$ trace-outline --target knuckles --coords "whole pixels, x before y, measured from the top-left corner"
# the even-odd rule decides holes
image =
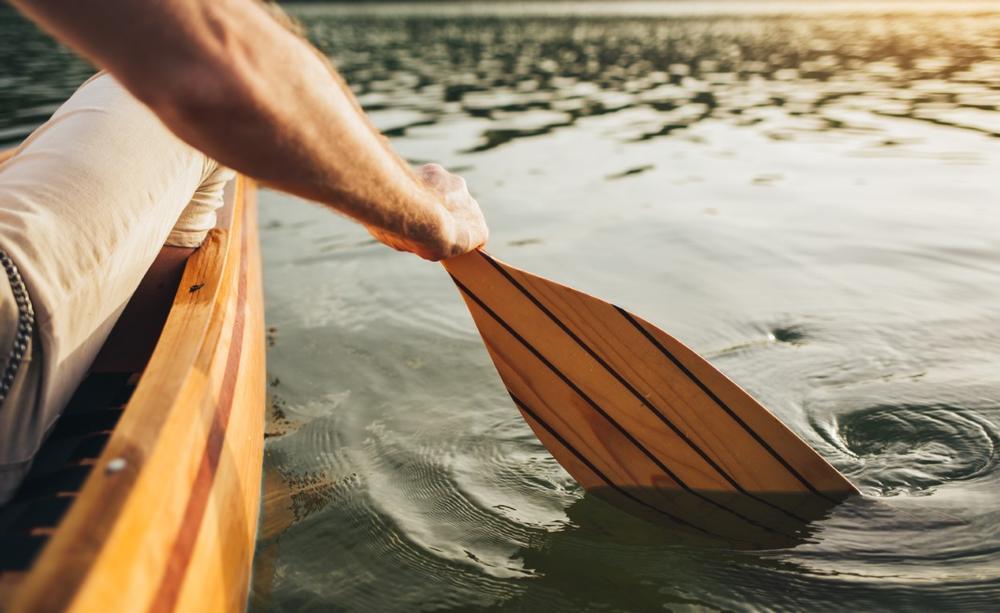
[[[448,241],[429,247],[418,248],[408,247],[422,258],[432,261],[438,261],[463,254],[484,244],[489,237],[489,231],[480,207],[469,191],[467,182],[463,177],[449,172],[438,163],[429,163],[421,166],[416,172],[427,186],[436,192],[456,223],[456,234]]]

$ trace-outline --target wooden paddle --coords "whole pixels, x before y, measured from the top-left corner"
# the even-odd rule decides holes
[[[545,447],[585,489],[650,516],[711,536],[761,543],[772,542],[775,535],[788,536],[794,523],[806,523],[858,489],[757,401],[708,362],[668,334],[619,307],[505,264],[480,250],[442,262],[462,294],[495,365],[515,404]]]

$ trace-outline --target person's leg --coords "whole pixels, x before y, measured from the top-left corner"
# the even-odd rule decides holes
[[[0,406],[0,471],[18,472],[31,458],[94,359],[115,322],[198,187],[217,171],[216,164],[172,135],[147,108],[136,101],[106,74],[90,80],[19,147],[15,155],[0,165],[0,246],[19,268],[35,311],[37,335],[33,366],[25,370],[26,376],[37,376],[35,398]],[[5,498],[0,486],[0,503]]]

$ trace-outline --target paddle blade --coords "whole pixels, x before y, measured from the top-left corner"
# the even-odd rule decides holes
[[[858,491],[850,482],[753,398],[704,359],[666,333],[621,308],[501,262],[478,250],[443,262],[465,300],[499,374],[525,419],[552,455],[585,489],[610,493],[647,507],[649,492],[668,494],[675,509],[679,493],[690,494],[703,506],[717,508],[713,499],[743,497],[757,511],[800,518]],[[790,496],[798,500],[794,509],[776,501]]]

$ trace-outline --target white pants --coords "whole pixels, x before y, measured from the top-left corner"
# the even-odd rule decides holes
[[[163,245],[197,246],[215,223],[215,210],[222,204],[222,189],[233,173],[180,141],[148,110],[107,74],[99,74],[84,84],[45,124],[37,129],[0,168],[0,247],[18,267],[34,310],[34,345],[27,361],[21,367],[19,387],[0,404],[0,504],[12,495],[44,438],[83,377],[123,309]],[[7,342],[18,322],[5,274],[0,278],[0,373],[8,356]]]

